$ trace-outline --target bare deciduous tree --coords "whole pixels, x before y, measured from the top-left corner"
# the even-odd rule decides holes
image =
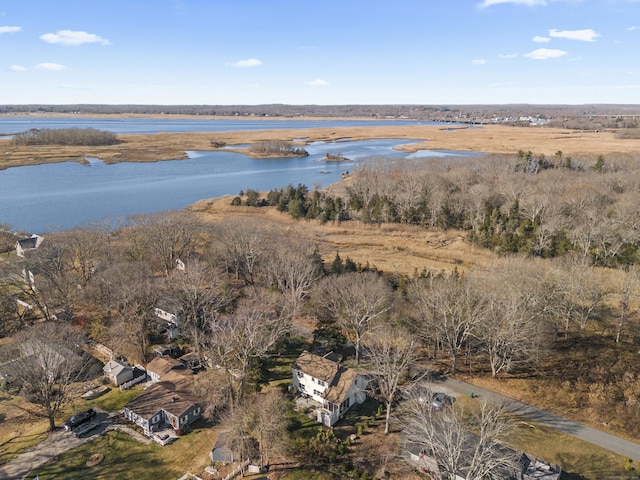
[[[636,299],[640,297],[640,275],[637,268],[634,266],[627,271],[622,273],[622,277],[618,281],[618,285],[616,289],[619,296],[619,303],[618,307],[619,311],[615,329],[616,333],[616,343],[619,343],[627,325],[630,316],[633,312],[630,303],[632,299]]]
[[[174,270],[167,279],[167,296],[176,300],[178,308],[177,315],[179,319],[181,335],[188,339],[196,354],[201,358],[201,350],[207,339],[207,331],[210,321],[233,301],[235,296],[233,291],[224,285],[221,272],[213,270],[202,262],[193,259],[185,271]]]
[[[67,324],[63,324],[52,322],[44,322],[16,334],[14,341],[20,351],[20,356],[10,364],[13,375],[22,386],[24,395],[33,402],[42,406],[49,421],[49,430],[53,431],[55,427],[55,417],[68,397],[71,384],[79,379],[84,372],[88,362],[81,347],[84,340],[80,332]]]
[[[412,399],[409,405],[409,414],[405,430],[406,440],[420,447],[426,457],[430,459],[432,479],[445,480],[456,478],[462,478],[466,480],[482,480],[488,478],[510,478],[517,470],[517,452],[500,447],[500,443],[507,439],[512,430],[511,425],[503,408],[491,406],[484,402],[480,402],[478,411],[468,411],[463,407],[455,404],[443,411],[434,410],[429,402],[421,402],[417,399]]]
[[[232,392],[224,371],[220,369],[213,368],[209,368],[202,371],[195,377],[194,384],[194,393],[204,401],[203,415],[211,421],[222,413],[229,405],[231,398]]]
[[[266,295],[254,294],[252,298],[244,299],[233,314],[220,316],[211,320],[209,328],[209,342],[207,348],[208,355],[214,363],[225,371],[233,392],[233,404],[237,405],[243,397],[247,378],[252,360],[266,357],[269,351],[283,336],[288,330],[289,324],[280,317]]]
[[[549,327],[555,308],[553,292],[553,285],[544,278],[544,272],[535,265],[513,258],[496,262],[486,278],[478,276],[475,280],[484,283],[485,313],[482,324],[478,330],[476,336],[484,347],[488,357],[493,377],[502,372],[509,372],[514,365],[531,363],[539,359],[540,351],[549,344],[548,337]]]
[[[596,268],[591,265],[578,261],[573,261],[571,259],[567,262],[560,262],[556,271],[557,283],[557,291],[561,297],[558,304],[559,312],[559,317],[563,320],[565,332],[569,330],[570,324],[574,322],[583,330],[605,297],[606,291],[596,274]]]
[[[384,278],[373,272],[353,272],[342,275],[326,277],[319,283],[314,295],[315,301],[327,311],[343,329],[347,337],[355,345],[356,362],[359,362],[362,340],[372,327],[372,322],[390,309],[392,305],[392,291],[390,285]]]
[[[285,297],[285,311],[290,318],[294,318],[299,312],[301,302],[307,297],[315,281],[321,276],[320,266],[314,257],[314,246],[301,240],[282,236],[271,236],[272,243],[266,268],[268,272],[271,284],[276,285]]]
[[[425,335],[430,335],[447,349],[450,357],[452,374],[456,372],[458,354],[468,340],[475,332],[482,321],[485,310],[483,297],[473,290],[471,284],[465,279],[452,275],[447,278],[418,279],[409,286],[409,297],[419,313],[419,330]]]
[[[248,427],[253,437],[257,440],[260,459],[260,466],[264,467],[269,465],[273,455],[279,453],[283,453],[285,450],[287,431],[287,421],[285,413],[286,405],[282,395],[273,390],[264,394],[257,394],[253,400],[248,406],[245,416],[245,423]]]
[[[139,361],[145,362],[148,358],[151,343],[150,338],[156,318],[154,310],[158,299],[158,290],[153,283],[153,278],[144,263],[130,263],[126,264],[119,264],[101,274],[102,294],[103,304],[108,310],[106,314],[112,321],[110,339],[113,346],[117,349],[129,347],[132,351],[132,355]]]
[[[370,370],[375,376],[373,392],[380,400],[386,403],[385,434],[389,434],[392,404],[399,399],[401,383],[406,376],[409,366],[416,360],[415,343],[411,335],[404,328],[388,326],[379,330],[377,335],[369,339],[364,345],[367,352],[367,360],[371,363]]]
[[[196,222],[183,212],[175,213],[162,212],[158,214],[135,217],[134,222],[134,227],[129,230],[128,234],[130,238],[132,251],[135,251],[134,259],[147,258],[155,268],[159,268],[167,275],[176,267],[179,260],[184,262],[192,255],[197,242],[198,230]]]
[[[228,273],[233,274],[236,279],[241,279],[245,285],[253,285],[257,279],[260,266],[265,251],[266,235],[265,231],[254,224],[250,224],[237,219],[229,219],[214,229],[213,235],[216,241],[212,245],[214,249],[214,255],[220,258],[225,266]]]

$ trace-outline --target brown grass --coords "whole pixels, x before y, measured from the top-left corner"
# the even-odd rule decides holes
[[[421,142],[401,147],[404,151],[412,152],[420,149],[468,151],[515,154],[519,149],[549,156],[560,150],[566,155],[577,155],[587,152],[595,152],[602,154],[640,152],[640,139],[617,139],[615,132],[605,131],[590,132],[551,128],[511,127],[499,125],[487,125],[482,127],[449,129],[442,126],[380,126],[373,125],[365,127],[328,128],[201,133],[122,134],[117,137],[123,142],[117,145],[97,147],[25,146],[12,146],[9,140],[0,140],[4,154],[0,155],[0,169],[15,166],[68,161],[84,162],[84,157],[97,157],[108,163],[128,161],[133,162],[149,162],[163,160],[185,159],[187,150],[214,151],[211,141],[224,142],[229,146],[273,140],[283,140],[295,143],[294,139],[307,138],[311,141],[333,141],[346,138],[357,140],[377,138],[404,138]]]
[[[367,263],[391,274],[396,273],[410,275],[426,270],[435,272],[450,271],[456,268],[460,271],[479,267],[483,268],[495,258],[489,250],[477,248],[464,241],[462,232],[428,230],[422,227],[398,224],[369,225],[358,222],[331,223],[323,224],[312,220],[298,221],[272,207],[263,207],[259,208],[230,206],[232,197],[226,197],[199,201],[189,209],[198,213],[202,221],[214,223],[233,216],[246,218],[250,221],[282,231],[290,231],[307,236],[319,245],[319,250],[325,262],[331,263],[338,251],[343,260],[348,257],[355,262],[363,265]]]

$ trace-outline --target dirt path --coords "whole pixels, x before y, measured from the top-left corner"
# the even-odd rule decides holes
[[[469,383],[447,377],[439,387],[451,394],[466,396],[472,391],[474,396],[492,403],[504,403],[507,409],[513,413],[529,420],[534,421],[605,449],[635,461],[640,461],[640,444],[632,442],[563,417],[516,400],[504,395],[496,393]]]

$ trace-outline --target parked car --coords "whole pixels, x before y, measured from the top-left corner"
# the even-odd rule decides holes
[[[93,430],[99,426],[99,424],[95,422],[88,422],[82,424],[73,430],[73,434],[77,437],[79,437]]]
[[[408,398],[414,397],[420,403],[424,405],[431,405],[432,410],[441,410],[453,404],[455,400],[454,398],[442,392],[435,392],[429,388],[424,386],[419,386],[412,389],[405,393]]]
[[[452,397],[440,392],[433,395],[432,406],[435,410],[440,410],[446,407],[452,405],[453,401]]]
[[[94,418],[96,415],[96,411],[91,408],[81,412],[73,416],[63,424],[63,428],[67,431],[70,431]]]

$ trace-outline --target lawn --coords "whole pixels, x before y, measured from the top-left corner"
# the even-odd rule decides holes
[[[519,449],[562,467],[566,474],[563,478],[569,480],[609,478],[635,480],[640,478],[637,471],[640,465],[629,464],[625,458],[587,442],[575,438],[534,422],[526,421],[518,421],[515,435],[511,443],[513,448]],[[624,470],[627,465],[635,469],[631,471]]]
[[[208,455],[214,443],[217,432],[211,428],[198,428],[173,443],[163,447],[156,444],[146,445],[140,444],[124,433],[117,431],[111,431],[80,447],[66,452],[58,457],[57,461],[49,463],[30,473],[30,477],[38,476],[40,480],[49,479],[59,480],[85,478],[110,480],[115,478],[125,480],[178,478],[188,471],[199,473],[210,463]],[[86,464],[87,460],[96,452],[105,455],[104,462],[90,468]]]
[[[112,412],[119,410],[132,400],[143,392],[142,388],[139,384],[128,390],[121,391],[116,387],[112,387],[110,391],[96,399],[87,401],[79,398],[76,403],[80,405],[84,405],[84,408],[93,407],[97,407],[107,411]]]

